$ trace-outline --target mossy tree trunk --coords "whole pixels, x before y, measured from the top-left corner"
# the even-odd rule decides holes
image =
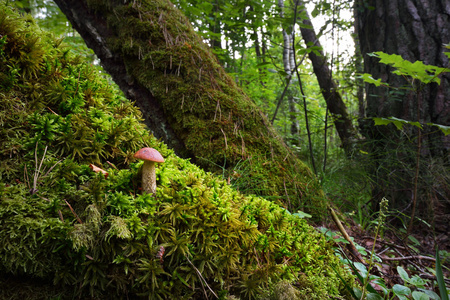
[[[421,86],[419,82],[411,82],[407,78],[393,74],[390,66],[380,63],[378,59],[367,54],[380,51],[390,54],[397,54],[412,62],[420,60],[425,64],[441,67],[449,67],[449,60],[444,54],[443,44],[450,42],[450,7],[447,0],[372,0],[370,1],[358,1],[356,8],[357,16],[357,26],[364,63],[365,72],[398,89],[390,89],[373,85],[366,85],[367,118],[361,123],[362,131],[371,143],[371,148],[375,158],[373,173],[376,184],[374,191],[375,204],[383,197],[387,197],[396,208],[405,211],[413,211],[415,197],[418,193],[418,211],[425,215],[435,208],[448,215],[450,193],[448,168],[449,164],[450,137],[430,126],[426,126],[419,134],[416,127],[406,126],[401,132],[392,125],[386,126],[375,126],[370,117],[393,117],[425,124],[430,122],[446,126],[450,126],[450,73],[442,74],[440,85],[433,83]],[[416,186],[415,173],[417,166],[420,177]],[[416,156],[419,148],[420,156]]]
[[[182,157],[190,157],[196,163],[207,170],[222,174],[239,190],[268,197],[291,208],[301,208],[307,211],[317,212],[325,206],[323,192],[309,168],[291,154],[256,105],[248,98],[225,72],[209,48],[194,31],[186,17],[167,0],[116,1],[94,0],[54,0],[87,43],[98,55],[103,65],[128,98],[136,102],[143,112],[146,122],[156,137],[161,138]]]

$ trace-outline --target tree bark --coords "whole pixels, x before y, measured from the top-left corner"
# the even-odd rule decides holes
[[[294,55],[293,50],[293,44],[295,39],[294,32],[288,33],[285,28],[282,29],[283,41],[283,64],[285,73],[289,76],[293,76],[293,72],[295,71],[296,64]],[[292,87],[288,87],[287,96],[288,103],[289,109],[289,118],[291,123],[290,128],[290,138],[293,144],[298,145],[299,143],[299,136],[298,136],[300,132],[299,128],[299,124],[296,116],[298,112],[294,99],[294,95],[292,89]],[[284,19],[284,0],[278,0],[278,6],[280,9],[280,17]]]
[[[190,158],[196,163],[207,170],[222,174],[229,182],[242,191],[268,197],[291,208],[300,208],[313,212],[323,212],[325,202],[322,190],[309,168],[291,154],[288,148],[275,133],[265,116],[225,72],[209,48],[195,32],[185,17],[167,0],[143,0],[139,1],[107,0],[54,0],[88,44],[99,56],[105,68],[128,97],[136,102],[143,112],[147,123],[157,137],[161,138],[181,156]]]
[[[357,133],[354,127],[350,116],[347,111],[346,106],[338,90],[338,86],[332,77],[332,72],[322,50],[312,50],[308,55],[313,65],[314,72],[317,78],[324,98],[327,104],[328,109],[333,118],[334,124],[342,143],[342,147],[349,156],[357,139]],[[302,10],[302,14],[307,17],[302,19],[300,26],[302,36],[308,48],[315,47],[322,48],[313,28],[310,17],[305,7],[304,1],[298,1],[299,4]]]
[[[361,53],[361,49],[358,34],[358,11],[356,1],[353,8],[354,24],[353,22],[354,27],[354,31],[352,35],[353,40],[355,45],[355,51],[354,56],[355,68],[356,74],[360,74],[364,73],[363,58]],[[361,121],[365,118],[365,114],[364,83],[363,79],[360,77],[355,78],[356,90],[356,97],[358,101],[358,117]]]
[[[379,51],[391,54],[397,54],[412,62],[419,60],[425,64],[446,67],[450,66],[448,59],[444,54],[443,44],[450,42],[450,3],[446,0],[372,0],[368,1],[358,1],[357,10],[358,31],[364,62],[364,71],[398,89],[390,89],[366,84],[366,117],[395,117],[410,121],[418,121],[422,123],[432,123],[450,126],[450,73],[442,74],[440,86],[436,83],[421,85],[417,82],[411,83],[407,78],[393,74],[390,66],[379,63],[377,59],[366,54]],[[426,126],[422,132],[423,139],[420,148],[410,141],[419,138],[417,131],[407,127],[401,132],[391,126],[376,126],[368,119],[360,124],[362,130],[371,143],[376,163],[373,174],[378,183],[374,191],[374,199],[376,203],[381,197],[387,196],[394,207],[404,209],[412,206],[414,189],[415,152],[420,149],[420,170],[422,175],[419,188],[422,198],[420,210],[425,213],[431,210],[433,199],[443,200],[438,204],[440,211],[445,206],[449,209],[450,188],[448,182],[450,136],[446,137],[433,127]]]

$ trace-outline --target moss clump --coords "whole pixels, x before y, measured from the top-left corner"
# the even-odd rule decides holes
[[[222,298],[257,299],[282,281],[293,285],[293,293],[304,294],[320,299],[343,295],[345,289],[332,268],[340,270],[345,278],[349,278],[323,237],[305,222],[274,203],[255,196],[245,196],[233,189],[224,181],[177,156],[162,143],[149,135],[140,120],[140,113],[91,66],[84,63],[60,42],[38,29],[30,19],[21,17],[4,4],[0,4],[0,78],[7,78],[0,85],[0,158],[0,268],[0,281],[12,274],[18,277],[35,278],[47,285],[39,292],[35,292],[37,284],[31,284],[27,299],[39,298],[42,293],[68,298],[73,297],[107,299],[139,298],[194,299],[216,294]],[[145,145],[158,149],[167,161],[157,167],[157,195],[140,194],[139,170],[142,163],[133,161],[132,154]],[[92,172],[89,163],[95,163],[110,172],[108,177]],[[3,281],[0,297],[13,297],[14,292]],[[52,283],[59,294],[51,289]]]
[[[131,2],[95,0],[86,0],[92,11],[98,11],[98,17],[106,21],[109,29],[108,48],[117,55],[122,57],[126,65],[128,74],[135,82],[147,88],[162,106],[174,131],[183,142],[190,156],[195,159],[195,163],[209,171],[221,174],[242,192],[257,194],[271,199],[292,210],[301,209],[312,213],[314,217],[319,218],[325,210],[326,200],[319,184],[310,169],[295,157],[278,137],[267,119],[258,108],[239,88],[231,76],[227,75],[210,49],[194,31],[186,18],[167,0],[163,0]]]

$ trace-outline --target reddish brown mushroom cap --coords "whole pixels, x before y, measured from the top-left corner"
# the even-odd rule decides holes
[[[143,148],[136,152],[134,156],[135,158],[140,159],[147,161],[151,161],[160,163],[164,162],[164,159],[160,153],[155,149],[146,147],[147,148]]]

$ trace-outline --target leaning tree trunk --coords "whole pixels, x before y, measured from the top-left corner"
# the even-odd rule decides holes
[[[315,50],[308,53],[310,59],[322,93],[327,105],[327,107],[333,118],[334,124],[341,141],[343,147],[348,156],[351,154],[354,144],[357,139],[357,133],[352,123],[351,116],[348,114],[346,106],[339,92],[337,84],[332,77],[332,73],[326,58],[322,50]],[[301,34],[304,41],[307,45],[307,47],[317,47],[322,48],[313,27],[310,16],[306,9],[304,1],[296,1],[301,7],[303,16],[307,16],[302,20],[302,24],[300,27]]]
[[[367,119],[361,123],[362,130],[370,142],[375,159],[375,164],[373,174],[377,184],[374,193],[375,203],[385,195],[396,208],[409,212],[413,211],[415,199],[418,199],[419,211],[426,212],[438,206],[440,211],[445,213],[445,205],[448,215],[450,190],[449,165],[450,136],[446,137],[433,127],[427,126],[419,134],[416,128],[406,128],[401,132],[393,126],[375,126],[370,117],[395,117],[410,121],[450,126],[450,73],[443,74],[440,85],[434,83],[412,89],[412,85],[402,76],[394,75],[390,67],[379,63],[378,59],[367,54],[378,50],[390,54],[397,54],[412,62],[419,60],[425,64],[445,67],[449,67],[449,60],[444,54],[443,43],[450,43],[450,5],[448,0],[372,0],[359,2],[357,6],[359,39],[364,60],[364,71],[398,89],[389,89],[372,85],[366,85]],[[416,169],[420,177],[416,178]]]
[[[108,0],[54,0],[86,42],[100,58],[104,67],[118,84],[127,97],[136,102],[143,112],[147,123],[155,135],[161,138],[180,155],[192,158],[194,162],[210,171],[220,172],[240,190],[270,197],[291,207],[315,211],[324,207],[323,193],[309,168],[291,154],[258,108],[237,86],[231,77],[226,74],[209,48],[195,32],[185,17],[167,0],[144,0],[138,1]]]

